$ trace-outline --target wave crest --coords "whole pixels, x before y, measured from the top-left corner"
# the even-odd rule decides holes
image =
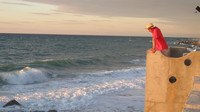
[[[27,67],[24,68],[24,69],[17,71],[8,73],[4,73],[0,74],[0,76],[1,82],[9,84],[20,85],[26,84],[30,84],[34,83],[43,82],[49,80],[49,78],[47,74],[47,73],[44,72],[38,69]]]
[[[102,60],[98,58],[90,58],[86,59],[69,59],[55,60],[45,60],[34,62],[33,64],[43,65],[52,66],[60,67],[64,67],[68,66],[68,67],[72,66],[85,65],[90,65],[101,62]]]

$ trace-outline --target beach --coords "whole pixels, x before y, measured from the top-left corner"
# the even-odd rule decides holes
[[[98,98],[97,98],[95,103],[90,105],[87,107],[80,110],[76,110],[73,112],[144,112],[144,108],[145,90],[143,89],[130,89],[132,90],[127,90],[117,93],[110,94],[106,95],[103,95]]]

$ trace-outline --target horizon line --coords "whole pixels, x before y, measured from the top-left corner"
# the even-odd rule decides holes
[[[75,35],[79,36],[83,35],[81,36],[104,36],[115,37],[113,36],[122,37],[141,37],[152,38],[152,36],[140,36],[136,35],[136,36],[131,35],[133,36],[127,35],[105,35],[101,34],[103,35],[99,34],[63,34],[49,33],[50,34],[44,33],[0,33],[1,34],[14,34],[21,35],[19,34],[26,35],[64,35],[62,36],[67,35],[65,36],[70,35],[72,35],[77,36]],[[182,36],[179,37],[175,36],[177,37],[173,36],[167,36],[163,38],[199,38],[197,37],[180,37]]]

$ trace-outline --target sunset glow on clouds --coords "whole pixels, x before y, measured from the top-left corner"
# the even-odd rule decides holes
[[[31,33],[54,34],[73,34],[96,35],[114,35],[137,36],[151,36],[151,34],[144,29],[146,24],[152,22],[162,30],[164,36],[189,37],[200,37],[200,13],[194,13],[196,6],[200,5],[200,0],[194,0],[193,1],[187,0],[147,0],[149,1],[143,0],[80,0],[0,0],[0,16],[1,14],[0,23],[0,33]]]

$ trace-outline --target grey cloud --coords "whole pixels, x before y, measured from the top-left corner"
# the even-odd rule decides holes
[[[91,20],[89,21],[98,22],[111,22],[111,20]]]
[[[37,2],[55,5],[59,7],[58,11],[68,13],[76,13],[80,14],[93,15],[109,17],[128,17],[149,18],[179,18],[187,16],[189,14],[191,14],[195,7],[193,1],[187,0],[58,0],[30,0],[23,0],[26,1],[33,2]]]
[[[22,3],[16,3],[4,2],[0,2],[0,3],[5,4],[18,5],[28,6],[32,6],[33,5]]]
[[[67,24],[84,24],[84,22],[83,21],[73,20],[66,20],[62,23]]]
[[[1,23],[0,21],[0,24],[6,24],[15,25],[19,25],[32,24],[32,22],[26,21],[16,21],[10,22],[6,21],[2,21]]]
[[[31,14],[37,15],[48,16],[55,15],[59,15],[61,13],[53,11],[51,12],[34,12]]]
[[[49,13],[33,13],[31,14],[40,15],[52,15]]]

